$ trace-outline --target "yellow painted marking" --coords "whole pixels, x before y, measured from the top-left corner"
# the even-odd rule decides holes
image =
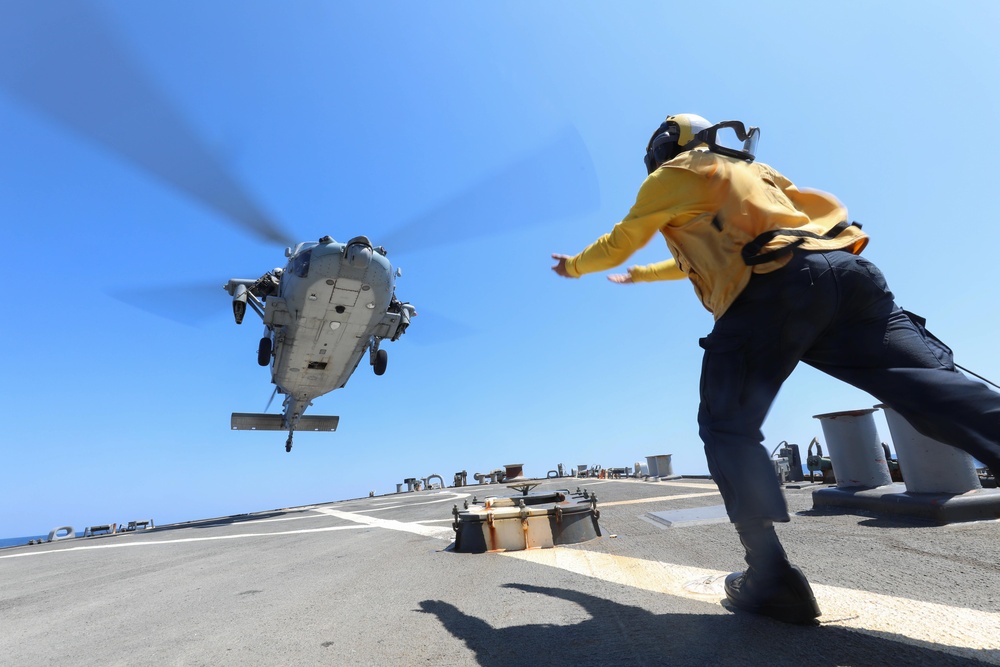
[[[717,488],[713,482],[698,483],[698,482],[668,481],[663,481],[658,483],[665,486],[672,486],[703,489],[708,488]]]
[[[721,494],[717,491],[703,493],[685,494],[628,500],[608,502],[599,502],[598,505],[600,508],[611,506],[627,505],[677,500],[682,499],[697,498],[711,496],[717,496]]]
[[[877,637],[891,636],[907,643],[1000,665],[1000,613],[981,611],[813,583],[813,589],[823,614],[819,620],[825,625],[838,626]],[[552,549],[506,552],[501,555],[639,589],[720,605],[725,596],[723,586],[725,572],[589,551],[557,547]]]

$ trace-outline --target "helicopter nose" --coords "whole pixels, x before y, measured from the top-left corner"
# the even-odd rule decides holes
[[[345,248],[345,258],[347,262],[351,267],[359,269],[364,269],[368,267],[371,262],[373,254],[373,249],[369,240],[364,236],[353,238]]]

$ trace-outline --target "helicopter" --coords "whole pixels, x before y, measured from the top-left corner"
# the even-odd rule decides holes
[[[367,351],[375,374],[384,375],[387,365],[387,351],[379,346],[383,340],[396,341],[404,334],[417,311],[410,303],[397,300],[393,283],[402,273],[400,268],[393,269],[382,246],[374,247],[366,236],[357,236],[342,244],[326,235],[316,243],[300,243],[286,249],[287,267],[273,270],[256,279],[230,279],[223,287],[232,296],[235,322],[241,325],[248,305],[262,320],[266,329],[258,347],[258,365],[270,366],[275,392],[285,395],[282,414],[232,413],[231,426],[233,430],[288,430],[285,450],[291,452],[294,430],[336,431],[340,417],[303,414],[314,398],[345,386]]]
[[[441,247],[548,220],[574,217],[598,209],[598,180],[590,154],[575,127],[566,126],[551,141],[498,167],[484,160],[485,172],[456,194],[381,234],[378,247],[365,236],[353,236],[343,243],[328,235],[311,242],[300,242],[267,214],[226,164],[149,76],[105,15],[108,8],[83,0],[70,3],[0,3],[0,91],[71,134],[105,151],[259,241],[284,246],[287,263],[256,278],[232,278],[222,285],[232,300],[234,321],[241,325],[248,307],[258,315],[265,328],[257,349],[257,363],[270,369],[273,394],[283,394],[283,413],[252,413],[231,413],[230,430],[287,430],[286,451],[291,450],[294,431],[336,431],[340,417],[304,414],[316,398],[344,387],[365,356],[377,376],[386,372],[387,352],[381,344],[399,340],[417,313],[414,306],[397,298],[394,286],[402,271],[389,262],[385,246],[392,247],[394,253]],[[218,290],[217,278],[210,289]]]

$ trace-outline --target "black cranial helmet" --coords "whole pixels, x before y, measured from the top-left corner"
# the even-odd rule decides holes
[[[751,127],[748,131],[741,121],[725,121],[714,125],[703,117],[693,114],[676,114],[668,117],[654,132],[648,143],[644,160],[648,174],[652,174],[661,164],[672,159],[683,152],[704,145],[712,152],[750,162],[754,160],[757,140],[759,136],[759,128]],[[742,143],[742,148],[727,147],[718,143],[718,131],[730,128],[735,134],[736,139]]]
[[[704,143],[699,141],[695,142],[695,135],[713,125],[703,117],[693,114],[678,114],[670,116],[655,130],[648,143],[644,159],[647,169],[650,174],[664,162],[672,159],[685,150],[688,150]]]

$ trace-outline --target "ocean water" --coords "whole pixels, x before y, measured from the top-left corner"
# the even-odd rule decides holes
[[[48,534],[44,535],[41,535],[9,538],[0,538],[0,548],[27,545],[29,541],[34,540],[36,541],[41,540],[47,540]],[[83,533],[77,532],[74,537],[80,537]]]

